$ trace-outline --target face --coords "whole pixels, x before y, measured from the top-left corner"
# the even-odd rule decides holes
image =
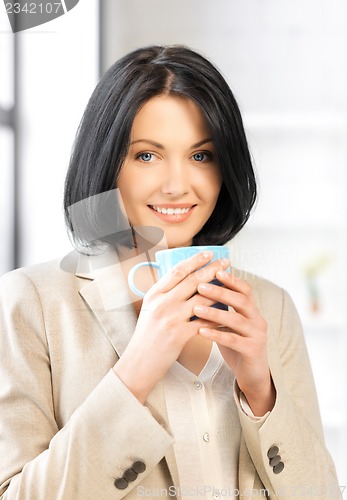
[[[129,220],[133,226],[158,226],[164,231],[169,248],[191,245],[194,237],[210,217],[216,204],[222,181],[217,162],[215,149],[208,126],[199,108],[191,101],[182,97],[158,96],[149,100],[136,115],[132,126],[129,150],[117,182]]]

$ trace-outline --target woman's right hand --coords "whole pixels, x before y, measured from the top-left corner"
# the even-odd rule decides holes
[[[125,351],[113,368],[114,372],[139,400],[143,404],[149,393],[156,383],[163,378],[171,366],[177,359],[187,342],[199,333],[199,327],[212,327],[209,321],[198,319],[190,322],[190,318],[194,315],[193,309],[195,305],[212,305],[213,301],[202,296],[197,293],[197,287],[199,283],[208,283],[214,279],[218,270],[225,270],[230,264],[227,259],[218,260],[208,264],[213,256],[213,252],[204,252],[195,255],[177,265],[168,273],[156,282],[145,295],[135,331]]]

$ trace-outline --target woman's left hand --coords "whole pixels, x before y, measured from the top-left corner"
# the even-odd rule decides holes
[[[226,311],[206,306],[196,306],[193,311],[197,317],[216,323],[216,329],[200,328],[200,335],[216,342],[224,359],[234,374],[240,389],[245,395],[254,415],[261,416],[273,408],[275,400],[275,390],[272,382],[268,364],[267,347],[267,324],[260,312],[254,300],[251,286],[246,282],[225,271],[217,272],[217,278],[224,286],[203,283],[198,285],[198,291],[200,295],[232,307],[233,310]]]

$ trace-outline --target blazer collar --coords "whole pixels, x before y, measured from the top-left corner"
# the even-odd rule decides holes
[[[112,265],[96,270],[92,269],[87,274],[83,268],[83,273],[77,272],[76,275],[86,279],[86,283],[80,290],[80,294],[86,302],[102,327],[105,334],[109,340],[119,357],[122,355],[130,340],[136,326],[137,318],[123,273],[119,262]]]

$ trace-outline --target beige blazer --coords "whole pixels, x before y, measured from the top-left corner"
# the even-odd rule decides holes
[[[97,270],[72,273],[63,271],[57,261],[14,271],[1,278],[0,308],[0,498],[4,500],[95,500],[154,498],[159,495],[173,498],[179,481],[172,444],[173,440],[167,421],[164,391],[160,382],[152,391],[145,406],[141,405],[110,370],[126,347],[136,325],[136,317],[127,297],[128,291],[118,264]],[[265,421],[254,421],[243,412],[235,393],[242,434],[239,456],[239,485],[241,498],[260,498],[262,489],[266,488],[270,499],[315,498],[332,500],[342,498],[338,488],[334,466],[325,447],[314,385],[300,323],[291,299],[282,289],[256,276],[244,274],[244,278],[252,285],[258,305],[268,323],[270,367],[277,393],[275,407]],[[285,467],[279,474],[269,462],[268,451],[275,446]],[[114,482],[133,467],[136,472],[123,490],[116,487]]]

